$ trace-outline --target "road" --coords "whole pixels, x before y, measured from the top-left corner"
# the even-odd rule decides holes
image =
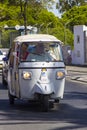
[[[64,98],[60,103],[60,105],[56,105],[55,103],[55,107],[48,112],[47,113],[39,111],[39,106],[36,104],[30,104],[26,101],[18,101],[20,100],[15,101],[14,107],[9,105],[7,90],[5,86],[3,86],[0,78],[0,130],[40,130],[80,130],[87,130],[87,84],[79,82],[75,82],[69,79],[66,80],[66,84],[65,89]]]

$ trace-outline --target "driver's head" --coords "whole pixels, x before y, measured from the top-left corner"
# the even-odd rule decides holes
[[[44,45],[39,43],[38,45],[37,43],[36,49],[36,53],[40,54],[43,53],[44,53]]]

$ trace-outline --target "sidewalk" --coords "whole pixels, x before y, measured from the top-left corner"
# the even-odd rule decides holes
[[[66,66],[67,73],[67,77],[71,79],[72,80],[74,80],[87,83],[87,66],[73,66],[69,65],[71,66]]]
[[[79,66],[69,65],[71,66],[66,66],[66,69],[69,71],[82,72],[83,72],[87,73],[87,66]]]

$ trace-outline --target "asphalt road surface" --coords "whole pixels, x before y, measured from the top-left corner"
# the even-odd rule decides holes
[[[3,86],[0,78],[0,130],[72,130],[87,130],[87,84],[86,84],[79,82],[75,82],[71,80],[66,79],[66,84],[65,88],[64,99],[60,102],[59,106],[58,104],[55,104],[55,107],[49,110],[49,112],[41,112],[39,108],[38,104],[30,103],[26,101],[24,101],[16,100],[14,105],[12,106],[10,106],[8,98],[8,92],[5,86]]]

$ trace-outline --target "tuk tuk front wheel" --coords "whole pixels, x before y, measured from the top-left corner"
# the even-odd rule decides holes
[[[8,92],[9,100],[9,102],[12,106],[14,103],[14,96],[9,93],[11,92]]]
[[[42,111],[47,112],[48,112],[49,108],[49,96],[47,95],[43,95],[42,98]]]

